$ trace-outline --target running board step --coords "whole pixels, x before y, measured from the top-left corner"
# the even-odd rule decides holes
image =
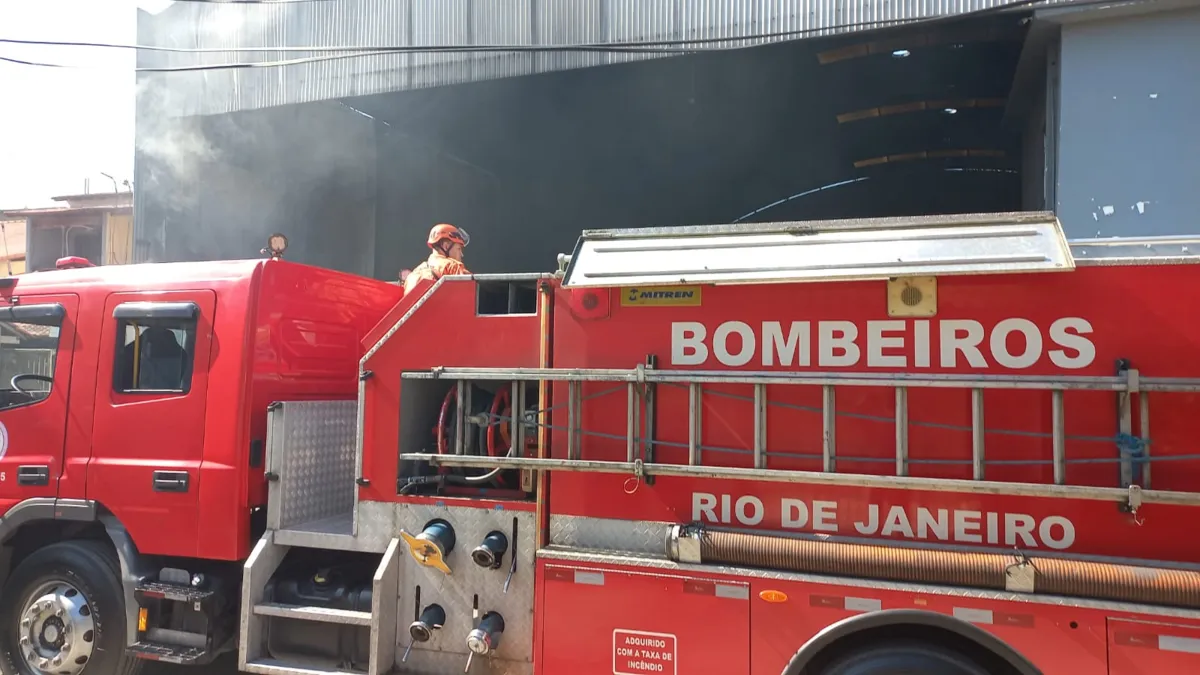
[[[165,600],[192,604],[200,603],[199,611],[207,611],[211,606],[217,597],[217,593],[212,590],[197,589],[192,587],[152,581],[142,581],[135,588],[134,594],[139,603],[145,600]]]
[[[215,658],[215,654],[202,647],[192,647],[145,641],[139,641],[128,647],[129,652],[137,658],[147,660],[164,662],[183,665],[203,665],[209,663]]]
[[[288,662],[271,659],[261,659],[246,663],[242,670],[257,675],[365,675],[366,671],[325,668],[317,666],[299,666]]]
[[[371,612],[346,610],[309,606],[300,606],[275,603],[261,603],[254,606],[254,614],[260,616],[311,621],[318,622],[369,627],[371,623]]]

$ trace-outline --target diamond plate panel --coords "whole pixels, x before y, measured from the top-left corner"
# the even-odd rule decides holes
[[[472,612],[476,595],[480,616],[489,611],[498,611],[505,619],[505,630],[500,645],[491,658],[474,658],[470,672],[524,675],[532,672],[534,569],[536,533],[533,513],[498,509],[483,509],[445,506],[362,503],[360,513],[360,537],[378,537],[389,524],[393,529],[389,537],[398,535],[400,529],[417,535],[431,519],[440,518],[452,524],[456,535],[456,545],[446,560],[452,573],[448,576],[435,569],[418,565],[402,543],[397,638],[397,668],[403,672],[430,673],[463,672],[469,652],[466,646],[466,636],[475,627]],[[416,590],[419,586],[421,607],[437,602],[447,611],[446,624],[428,643],[414,646],[406,661],[399,662],[409,643],[408,626],[416,617]],[[484,570],[473,563],[469,554],[491,530],[500,530],[510,538],[510,548],[500,569]],[[507,594],[503,590],[515,550],[517,564]],[[513,544],[513,519],[517,520],[517,537]],[[391,507],[391,517],[384,513],[385,507]]]
[[[593,518],[581,516],[551,515],[550,524],[551,545],[582,549],[617,550],[629,553],[637,553],[661,556],[666,554],[669,531],[674,523]]]
[[[327,530],[329,523],[344,521],[348,526],[355,504],[355,444],[357,402],[353,401],[305,401],[281,403],[271,414],[268,443],[271,469],[280,477],[269,484],[268,515],[271,526],[278,529],[297,528],[316,521],[326,521],[319,530]]]

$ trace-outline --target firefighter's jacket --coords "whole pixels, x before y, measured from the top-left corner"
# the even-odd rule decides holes
[[[446,256],[438,251],[434,251],[427,260],[418,265],[406,278],[404,283],[405,293],[411,292],[414,287],[423,279],[437,281],[441,276],[470,274],[462,262]]]

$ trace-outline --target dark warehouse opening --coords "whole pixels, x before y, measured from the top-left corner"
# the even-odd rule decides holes
[[[1023,86],[1019,101],[1012,93],[1026,42],[1026,14],[1006,13],[768,45],[200,118],[206,140],[219,151],[219,166],[200,186],[195,205],[173,214],[196,223],[191,235],[176,236],[167,254],[174,259],[241,257],[256,249],[265,233],[312,221],[337,222],[294,246],[296,256],[342,247],[329,265],[389,278],[422,258],[425,232],[435,222],[452,222],[471,232],[470,268],[478,272],[548,271],[584,229],[1033,210],[1043,208],[1044,86]],[[588,58],[582,55],[538,55],[542,58]],[[258,221],[246,224],[246,211],[257,214]]]

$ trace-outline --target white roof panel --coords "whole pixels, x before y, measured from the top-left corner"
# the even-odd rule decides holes
[[[1073,270],[1074,262],[1060,224],[1054,214],[1027,212],[926,217],[585,231],[578,242],[565,275],[565,287],[696,284],[767,283],[889,278],[899,276],[984,274]]]

